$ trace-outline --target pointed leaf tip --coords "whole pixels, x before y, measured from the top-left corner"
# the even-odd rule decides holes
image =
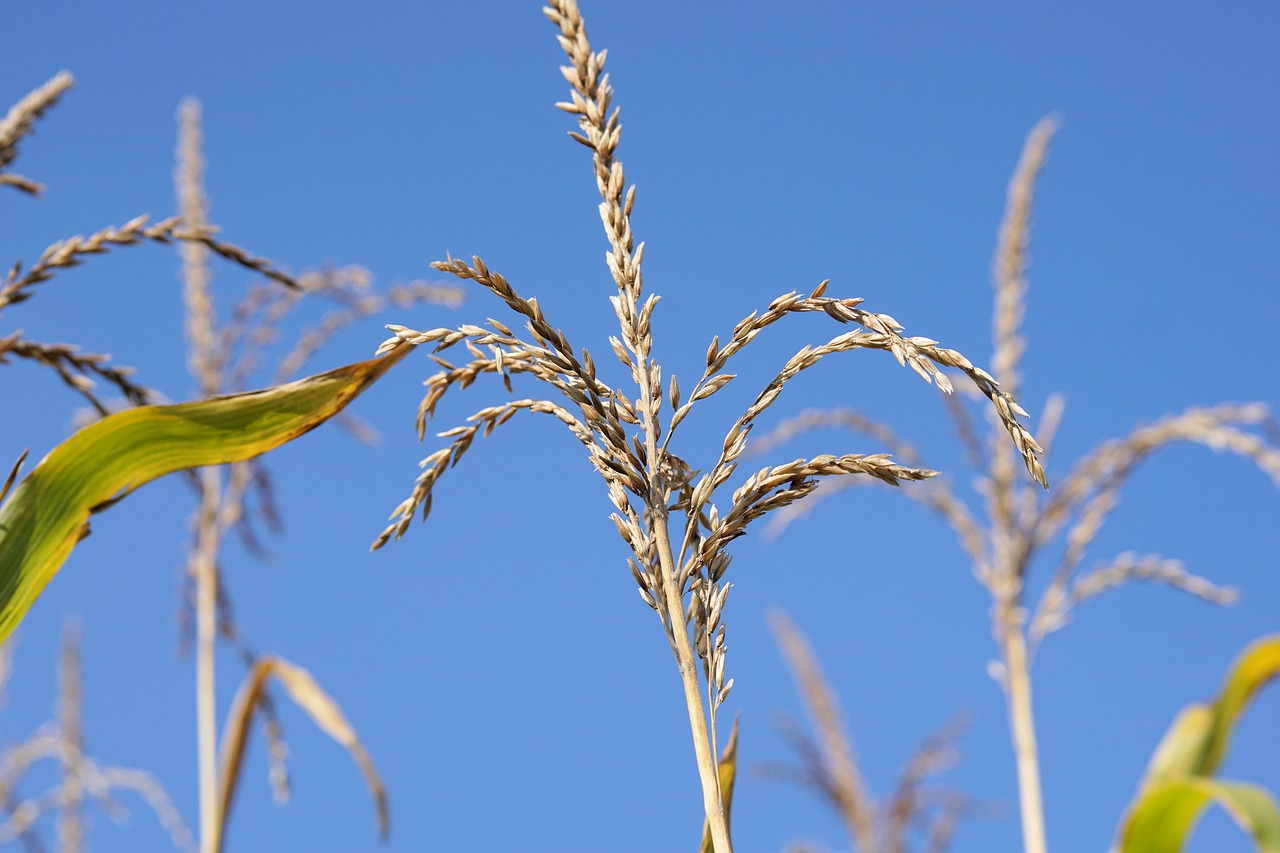
[[[113,414],[81,429],[56,447],[13,490],[0,507],[0,641],[8,637],[78,543],[92,511],[103,509],[144,484],[177,470],[242,461],[257,456],[303,435],[333,416],[407,354],[412,346],[401,345],[384,356],[264,390],[172,405],[138,407]]]

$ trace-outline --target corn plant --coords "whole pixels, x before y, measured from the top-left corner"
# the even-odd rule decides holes
[[[416,515],[428,516],[436,483],[480,439],[522,412],[555,417],[585,448],[590,464],[603,477],[614,509],[612,520],[631,553],[627,565],[643,599],[653,610],[677,664],[688,714],[707,820],[716,853],[732,850],[717,769],[717,712],[734,684],[726,669],[725,603],[731,586],[725,579],[732,558],[727,546],[763,515],[790,505],[814,491],[821,479],[859,474],[891,484],[933,477],[932,470],[898,464],[883,454],[823,455],[759,469],[736,485],[723,512],[712,498],[735,475],[754,424],[794,377],[828,356],[862,349],[883,350],[947,393],[953,388],[942,368],[955,368],[985,397],[1034,480],[1045,485],[1038,444],[1017,418],[1025,413],[995,379],[959,353],[923,336],[906,336],[894,317],[861,308],[862,299],[825,296],[826,280],[805,294],[791,290],[736,323],[722,341],[718,335],[710,341],[701,375],[685,388],[653,358],[656,295],[645,292],[642,271],[644,244],[636,240],[630,221],[637,197],[617,156],[621,127],[603,52],[593,51],[576,2],[563,0],[545,8],[570,64],[561,69],[570,87],[570,99],[556,105],[578,121],[570,136],[590,152],[608,250],[607,264],[616,292],[609,297],[620,326],[608,345],[632,382],[628,392],[607,383],[588,349],[578,347],[545,315],[535,298],[522,296],[510,281],[478,258],[435,261],[434,268],[479,285],[503,303],[528,335],[499,320],[421,331],[397,324],[382,349],[389,352],[406,344],[430,346],[442,370],[430,377],[417,414],[420,438],[444,395],[491,373],[513,394],[513,376],[536,379],[553,397],[526,397],[483,408],[463,424],[439,434],[449,443],[426,457],[412,493],[392,512],[392,522],[372,545],[375,549],[404,534]],[[702,472],[676,453],[672,438],[694,407],[736,378],[728,363],[769,326],[792,315],[817,312],[854,329],[794,353],[727,430],[719,456]],[[437,354],[462,344],[470,360],[456,365]]]
[[[992,604],[992,628],[1000,658],[994,672],[1006,698],[1009,729],[1016,763],[1025,853],[1046,853],[1047,843],[1043,812],[1040,760],[1032,697],[1031,666],[1035,650],[1045,637],[1065,626],[1078,606],[1104,592],[1132,581],[1149,581],[1174,587],[1213,604],[1230,604],[1237,593],[1188,572],[1181,562],[1156,554],[1123,553],[1086,572],[1079,571],[1089,548],[1118,501],[1120,492],[1136,469],[1158,450],[1183,441],[1246,457],[1280,486],[1280,449],[1267,436],[1274,425],[1266,406],[1258,402],[1192,408],[1133,430],[1128,436],[1105,442],[1078,461],[1047,496],[1036,483],[1019,477],[1016,463],[1003,442],[1003,421],[992,418],[985,443],[963,406],[951,404],[958,434],[978,468],[983,506],[968,504],[944,478],[901,493],[931,509],[951,526],[978,582],[988,591]],[[1018,394],[1022,390],[1021,361],[1027,345],[1020,330],[1026,311],[1026,269],[1033,195],[1058,120],[1050,116],[1031,132],[1012,180],[994,263],[993,365],[1005,391]],[[892,428],[850,408],[810,411],[786,421],[752,449],[764,453],[804,431],[825,427],[842,427],[872,438],[912,464],[922,464],[920,454]],[[1027,602],[1028,578],[1035,558],[1061,539],[1062,555],[1037,603]],[[1061,397],[1051,397],[1040,420],[1039,439],[1047,459],[1064,410]],[[814,505],[813,501],[775,516],[775,534]],[[834,495],[839,486],[824,486],[818,499]]]

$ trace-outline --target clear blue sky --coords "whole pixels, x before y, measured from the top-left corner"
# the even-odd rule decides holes
[[[1064,119],[1037,195],[1023,404],[1037,416],[1053,391],[1069,401],[1050,479],[1096,443],[1190,404],[1280,399],[1271,351],[1280,286],[1280,14],[1271,4],[810,4],[582,3],[594,47],[606,48],[624,124],[620,156],[639,191],[634,226],[646,244],[645,284],[663,297],[655,322],[658,360],[691,384],[709,339],[782,293],[832,279],[829,295],[852,296],[983,364],[990,358],[990,263],[1008,180],[1028,130],[1051,111]],[[287,528],[266,565],[233,548],[223,562],[241,626],[252,644],[309,667],[360,731],[391,789],[392,850],[695,850],[701,803],[678,679],[655,618],[635,594],[604,490],[573,438],[552,424],[516,419],[474,450],[440,485],[430,523],[374,556],[366,549],[419,470],[413,415],[431,364],[421,355],[393,372],[353,408],[384,435],[372,449],[327,426],[271,459]],[[149,213],[170,215],[176,106],[188,94],[203,100],[212,217],[228,238],[297,271],[327,263],[364,263],[382,282],[439,277],[429,261],[479,253],[576,342],[604,355],[614,327],[589,153],[565,137],[563,58],[537,3],[236,3],[8,4],[0,89],[5,108],[64,67],[79,83],[24,144],[14,170],[47,183],[44,199],[0,193],[4,264],[34,261],[49,242]],[[1001,808],[961,827],[954,851],[1018,850],[1014,772],[999,689],[984,672],[993,653],[985,597],[947,529],[899,496],[867,489],[832,500],[773,542],[756,534],[736,542],[727,627],[744,768],[790,757],[770,719],[801,706],[763,618],[780,606],[809,634],[838,690],[871,786],[885,793],[917,741],[959,709],[972,715],[963,764],[945,780]],[[1103,850],[1157,739],[1182,704],[1212,695],[1228,662],[1248,640],[1280,628],[1276,487],[1250,464],[1197,447],[1165,452],[1136,475],[1085,567],[1128,549],[1182,557],[1191,570],[1242,589],[1242,603],[1222,611],[1163,588],[1129,587],[1084,607],[1068,630],[1049,639],[1035,665],[1051,850]],[[0,727],[3,745],[21,740],[53,711],[57,637],[73,615],[84,622],[88,745],[98,760],[154,771],[191,825],[197,822],[193,666],[178,656],[175,618],[191,493],[173,477],[142,490],[103,516],[23,624]],[[196,393],[184,365],[177,253],[152,246],[125,249],[63,274],[4,316],[0,328],[107,352],[175,400]],[[261,741],[257,741],[230,830],[229,850],[377,850],[370,806],[350,760],[293,708],[285,709],[296,796],[284,809],[271,805]],[[895,425],[963,490],[971,479],[937,393],[879,352],[828,360],[780,398],[763,427],[811,406],[854,405]],[[839,824],[807,791],[746,774],[734,804],[739,853],[776,852],[795,839],[847,850]],[[66,434],[79,402],[50,372],[20,363],[0,369],[0,459],[43,454]],[[678,453],[706,468],[726,428],[795,349],[835,333],[823,320],[802,317],[755,344],[738,381],[688,429]],[[346,333],[315,364],[316,371],[370,355],[389,321],[421,329],[504,317],[502,304],[475,288],[462,308],[397,310]],[[1273,689],[1243,724],[1226,773],[1280,787],[1280,700]],[[134,800],[124,829],[95,813],[94,850],[166,850],[166,835]],[[497,383],[481,383],[440,407],[439,430],[507,396]],[[855,436],[829,431],[774,456],[877,449]],[[1247,850],[1219,814],[1207,821],[1197,850]],[[246,276],[219,265],[216,284],[223,308],[245,288]],[[241,666],[225,653],[219,677],[221,716],[239,681]]]

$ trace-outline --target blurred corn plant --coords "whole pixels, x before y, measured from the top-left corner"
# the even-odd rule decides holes
[[[191,224],[176,216],[151,224],[145,213],[118,227],[107,227],[87,237],[79,235],[51,244],[25,272],[21,261],[14,263],[0,284],[0,319],[8,308],[32,298],[40,287],[60,272],[83,263],[87,257],[146,242],[195,244],[294,290],[299,284],[270,261],[255,256],[237,246],[218,239],[216,230],[205,224]],[[97,380],[114,388],[130,404],[153,402],[155,394],[132,381],[133,369],[112,364],[109,355],[83,352],[73,345],[35,341],[15,331],[0,335],[0,364],[12,358],[25,359],[53,370],[100,415],[109,414],[109,408],[96,393]],[[19,152],[19,144],[32,130],[36,122],[73,86],[73,77],[64,70],[14,105],[0,124],[0,186],[8,186],[38,198],[44,187],[34,180],[9,171]]]
[[[196,852],[194,837],[161,785],[151,774],[141,769],[103,764],[86,752],[80,628],[73,623],[66,626],[58,668],[59,693],[56,718],[40,726],[30,737],[0,752],[0,810],[5,815],[0,824],[0,845],[18,842],[27,850],[47,850],[38,823],[43,815],[56,812],[56,848],[62,853],[78,853],[86,849],[84,808],[88,799],[96,803],[103,812],[117,821],[127,818],[129,813],[117,797],[127,791],[143,800],[169,834],[177,849]],[[56,767],[57,781],[38,794],[23,793],[39,764],[51,761]],[[15,641],[11,638],[0,646],[0,693],[9,682]]]
[[[132,371],[112,364],[107,355],[82,353],[73,346],[32,341],[17,332],[0,337],[0,356],[28,359],[52,369],[101,417],[58,446],[9,494],[26,454],[22,454],[0,490],[0,637],[8,635],[89,528],[87,520],[148,480],[185,469],[198,498],[183,607],[184,636],[195,633],[201,851],[221,851],[252,721],[263,719],[275,793],[287,798],[286,752],[268,685],[277,681],[318,726],[350,751],[368,781],[383,836],[388,826],[385,792],[374,766],[340,709],[306,670],[279,657],[251,652],[231,614],[230,598],[221,580],[220,554],[227,535],[237,530],[252,551],[261,549],[253,520],[274,528],[278,516],[271,499],[270,479],[258,456],[338,415],[346,404],[411,350],[407,345],[380,358],[288,382],[337,331],[390,305],[459,304],[460,289],[417,281],[377,293],[365,269],[353,266],[290,276],[271,263],[218,239],[208,220],[198,103],[182,105],[176,179],[180,215],[149,226],[144,215],[120,227],[54,243],[27,271],[15,263],[0,289],[0,311],[26,300],[58,272],[111,249],[147,241],[178,244],[182,257],[189,363],[203,401],[172,405],[148,405],[157,395],[132,381]],[[78,815],[87,789],[103,797],[132,778],[115,770],[105,775],[82,757],[77,686],[57,734],[16,749],[6,767],[6,791],[12,791],[31,762],[47,754],[60,757],[68,768],[63,786],[37,801],[14,803],[8,829],[14,837],[30,837],[39,814],[59,809],[62,850],[80,849]],[[0,125],[0,182],[36,196],[38,183],[5,171],[15,158],[19,141],[73,83],[63,72],[22,100]],[[268,346],[276,342],[281,323],[305,298],[325,299],[336,306],[278,362],[269,390],[242,393],[249,379],[258,374]],[[231,643],[249,670],[226,720],[220,758],[216,740],[215,642],[219,635]],[[215,308],[209,263],[211,251],[272,281],[252,287],[223,324]],[[145,779],[134,786],[153,802],[168,824],[182,827],[157,784]],[[95,379],[107,382],[134,408],[112,414],[115,405],[97,396]],[[171,830],[179,846],[191,846],[190,832]],[[370,429],[348,418],[356,435],[369,437]]]
[[[1274,443],[1275,423],[1262,403],[1194,407],[1138,428],[1123,438],[1105,442],[1077,462],[1048,495],[1020,475],[1003,439],[1003,422],[991,418],[988,439],[983,442],[965,407],[948,397],[957,432],[979,474],[983,506],[967,504],[944,478],[901,490],[902,494],[933,510],[951,526],[980,583],[992,599],[992,627],[1000,657],[990,670],[1005,693],[1010,734],[1015,754],[1025,853],[1046,852],[1039,756],[1032,699],[1031,661],[1036,647],[1048,635],[1067,624],[1078,604],[1135,579],[1165,584],[1217,605],[1235,601],[1236,593],[1188,572],[1179,561],[1156,555],[1121,554],[1086,572],[1079,571],[1087,551],[1118,501],[1120,491],[1137,468],[1155,451],[1182,441],[1244,456],[1280,485],[1280,448]],[[1021,392],[1020,363],[1026,344],[1021,334],[1027,295],[1026,263],[1033,193],[1058,121],[1050,116],[1030,133],[1011,184],[994,265],[993,367],[1005,393]],[[848,409],[807,412],[786,421],[750,449],[762,454],[811,429],[840,427],[868,436],[911,465],[925,464],[921,455],[891,427]],[[1064,541],[1063,555],[1035,606],[1027,601],[1027,580],[1032,564],[1042,551],[1058,540]],[[1064,407],[1061,397],[1051,397],[1041,417],[1038,439],[1048,460]],[[775,514],[770,533],[776,535],[815,505],[815,499]],[[813,498],[829,498],[848,483],[825,483]]]
[[[259,459],[249,459],[224,468],[204,467],[199,472],[199,504],[194,521],[187,576],[189,584],[186,600],[195,613],[201,830],[202,849],[208,853],[221,850],[254,715],[262,715],[276,799],[287,800],[289,790],[279,723],[269,689],[270,681],[279,682],[297,705],[350,752],[364,774],[375,801],[380,832],[385,837],[389,828],[385,790],[372,762],[343,713],[306,670],[277,656],[256,654],[249,649],[232,616],[219,565],[222,544],[229,531],[244,528],[246,500],[250,487],[270,484]],[[307,296],[325,298],[338,304],[316,328],[304,332],[276,367],[272,382],[283,383],[295,375],[334,333],[393,304],[402,307],[429,301],[455,306],[461,301],[460,289],[418,282],[394,287],[384,295],[372,292],[370,274],[357,266],[302,275],[293,289],[255,287],[236,307],[228,324],[219,325],[211,288],[207,250],[200,245],[184,244],[182,250],[190,368],[206,398],[241,390],[246,377],[255,373],[264,347],[275,340],[281,321]],[[185,221],[204,224],[207,214],[199,104],[191,99],[182,105],[176,179],[180,212]],[[214,650],[217,633],[232,642],[250,669],[228,714],[219,751],[215,729],[216,696]],[[361,423],[348,421],[357,435],[368,437],[372,431]],[[406,346],[381,356],[398,362],[410,348]],[[264,520],[271,522],[276,515],[268,500],[262,504]]]
[[[790,716],[779,717],[779,728],[800,759],[799,765],[778,762],[761,765],[759,771],[762,776],[790,781],[813,789],[842,821],[852,850],[862,853],[906,853],[913,850],[941,853],[949,847],[961,820],[965,815],[987,813],[989,808],[958,790],[935,784],[932,780],[954,767],[961,760],[957,743],[967,721],[959,714],[926,739],[903,767],[893,792],[882,800],[875,799],[859,766],[839,702],[808,641],[780,610],[770,615],[770,625],[795,680],[810,719],[813,735],[806,733]],[[824,853],[820,847],[798,842],[788,847],[788,853]]]
[[[1046,482],[1036,456],[1040,448],[1017,417],[1025,414],[1006,390],[959,353],[924,337],[906,337],[895,318],[859,308],[862,299],[825,297],[825,280],[807,294],[790,291],[737,323],[722,344],[719,335],[710,341],[700,376],[686,389],[652,357],[657,296],[645,293],[641,273],[645,244],[636,242],[630,219],[637,197],[616,156],[621,131],[603,51],[593,52],[580,11],[573,0],[558,0],[545,9],[570,64],[561,69],[570,87],[570,100],[556,105],[578,121],[571,137],[590,151],[608,249],[607,265],[617,292],[610,296],[620,328],[608,344],[634,385],[630,394],[605,382],[589,350],[577,347],[544,314],[536,299],[523,297],[508,280],[478,258],[436,261],[434,268],[476,283],[499,299],[524,324],[527,336],[501,321],[422,331],[395,325],[383,351],[409,344],[431,346],[441,370],[430,378],[418,411],[419,436],[448,390],[467,387],[484,374],[494,375],[514,395],[513,378],[532,377],[556,398],[523,397],[479,410],[466,423],[438,434],[449,443],[426,457],[412,494],[392,512],[392,522],[373,544],[375,549],[406,533],[415,515],[427,516],[438,479],[458,462],[474,442],[523,412],[555,417],[585,448],[591,465],[603,477],[615,511],[612,519],[632,555],[627,561],[644,603],[655,611],[667,643],[676,660],[691,728],[709,834],[716,853],[731,853],[725,798],[718,775],[717,712],[734,683],[726,674],[725,603],[731,587],[725,579],[731,558],[726,546],[762,515],[788,506],[814,491],[820,479],[862,474],[890,484],[933,477],[935,471],[896,463],[884,454],[823,455],[762,468],[740,482],[722,512],[712,499],[735,473],[755,421],[778,398],[790,380],[828,356],[860,349],[884,350],[947,393],[953,388],[942,368],[955,368],[993,403],[992,409],[1034,480]],[[672,437],[695,405],[717,393],[735,378],[727,364],[767,327],[793,314],[819,313],[855,329],[794,353],[726,432],[719,455],[704,474],[673,451]],[[438,354],[462,343],[471,359],[457,366]],[[671,409],[665,430],[661,421],[664,404]]]

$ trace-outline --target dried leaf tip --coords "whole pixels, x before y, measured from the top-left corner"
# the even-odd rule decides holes
[[[11,470],[3,484],[0,488],[0,502],[2,502],[9,491],[21,470],[29,452],[29,449],[24,449],[14,464]]]

